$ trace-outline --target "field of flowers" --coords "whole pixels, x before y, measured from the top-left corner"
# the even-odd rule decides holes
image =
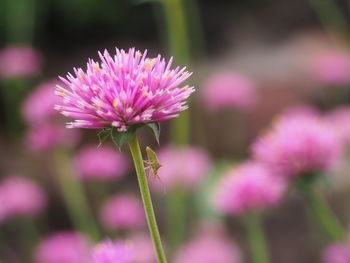
[[[350,6],[346,1],[338,0],[281,1],[273,0],[228,1],[188,0],[0,0],[0,263],[317,263],[350,263],[350,171]]]

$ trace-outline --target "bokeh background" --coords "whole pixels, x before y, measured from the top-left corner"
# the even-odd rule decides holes
[[[154,1],[126,0],[0,0],[0,173],[3,191],[0,185],[0,261],[12,263],[23,262],[51,263],[64,261],[51,261],[39,256],[38,247],[45,238],[56,233],[80,232],[95,241],[105,237],[145,237],[148,228],[140,221],[139,195],[131,159],[127,147],[118,152],[111,142],[107,142],[97,149],[98,141],[95,130],[64,130],[65,119],[52,111],[55,100],[52,96],[55,84],[59,82],[58,76],[64,76],[76,66],[85,69],[88,58],[98,59],[97,52],[106,49],[112,54],[115,48],[148,50],[149,55],[174,56],[174,65],[186,66],[194,74],[189,83],[197,89],[191,100],[185,132],[176,130],[175,120],[162,124],[160,147],[146,131],[142,131],[141,142],[143,146],[149,145],[156,150],[171,151],[170,145],[191,145],[191,153],[179,152],[177,157],[171,157],[175,167],[163,165],[164,173],[175,173],[176,167],[183,167],[195,179],[180,179],[180,183],[171,183],[154,187],[152,192],[161,232],[171,258],[175,258],[181,245],[203,235],[225,236],[232,251],[241,257],[211,263],[232,262],[252,262],[242,220],[238,218],[226,218],[215,211],[210,201],[214,187],[224,170],[250,157],[250,145],[271,123],[279,115],[287,110],[318,111],[325,115],[342,107],[346,111],[350,98],[349,1],[315,0],[303,1],[251,0],[247,1],[165,0]],[[277,206],[264,212],[264,228],[272,262],[294,263],[321,262],[321,254],[328,242],[315,230],[316,225],[308,220],[305,201],[292,189]],[[349,221],[348,201],[350,197],[348,162],[346,154],[331,176],[326,195],[333,210],[345,227]],[[111,208],[102,215],[107,200],[126,195],[128,200]],[[22,179],[35,183],[41,190],[18,187]],[[10,201],[12,194],[18,207],[12,212],[1,211]],[[350,112],[339,122],[346,131],[345,124],[350,121]],[[114,215],[119,208],[121,215]]]

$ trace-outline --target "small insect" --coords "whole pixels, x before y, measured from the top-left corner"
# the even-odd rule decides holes
[[[144,161],[147,166],[146,169],[149,170],[148,177],[152,177],[154,179],[159,179],[160,181],[160,177],[158,175],[158,171],[162,166],[159,161],[156,154],[151,148],[147,146],[146,149],[147,156],[148,160]]]

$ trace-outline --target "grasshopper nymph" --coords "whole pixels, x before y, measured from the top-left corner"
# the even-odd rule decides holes
[[[146,165],[149,165],[145,168],[150,171],[149,172],[148,176],[151,177],[151,175],[153,179],[157,179],[157,177],[160,181],[160,179],[158,175],[158,171],[162,166],[159,161],[156,154],[151,148],[147,146],[146,148],[147,158],[149,160],[144,161]]]

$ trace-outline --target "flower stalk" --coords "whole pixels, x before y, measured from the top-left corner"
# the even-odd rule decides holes
[[[55,158],[56,166],[58,174],[58,181],[63,197],[65,204],[67,208],[72,221],[75,228],[86,234],[94,240],[98,240],[100,234],[96,223],[91,210],[88,204],[84,190],[82,184],[78,180],[71,170],[69,162],[67,159],[66,153],[61,150],[57,150],[55,154]]]
[[[269,259],[266,242],[263,229],[261,224],[261,220],[260,215],[256,214],[250,214],[245,216],[244,221],[250,245],[252,258],[252,262],[255,263],[268,263]]]
[[[167,261],[163,248],[155,216],[153,207],[147,179],[140,148],[138,140],[136,134],[129,142],[129,146],[132,156],[137,175],[140,191],[143,203],[147,221],[152,240],[157,257],[159,263],[167,263]]]
[[[343,241],[345,238],[345,231],[343,227],[333,213],[320,192],[314,187],[308,187],[310,188],[302,193],[307,200],[310,208],[314,218],[320,226],[326,233],[331,240],[336,241]]]

